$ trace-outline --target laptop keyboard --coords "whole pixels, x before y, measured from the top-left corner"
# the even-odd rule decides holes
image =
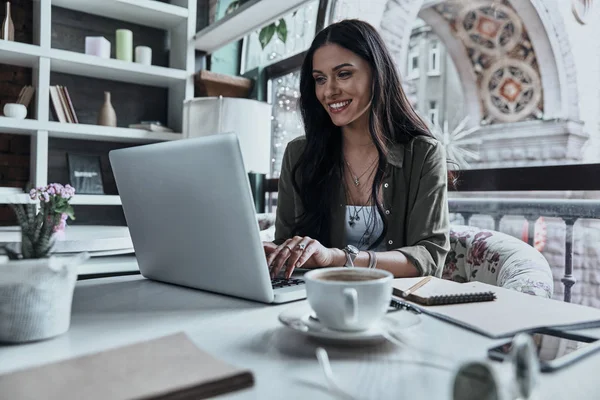
[[[296,278],[287,279],[281,278],[271,279],[273,289],[274,288],[290,287],[302,285],[305,283],[302,279],[294,279]]]

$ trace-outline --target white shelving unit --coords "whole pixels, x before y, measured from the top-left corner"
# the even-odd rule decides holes
[[[153,0],[112,0],[92,1],[88,0],[84,1],[80,0],[52,0],[52,4],[56,6],[86,13],[130,22],[138,24],[167,30],[185,24],[190,15],[189,6],[182,6],[160,2]]]
[[[168,87],[173,84],[178,84],[186,81],[187,76],[187,72],[181,69],[160,67],[161,66],[148,66],[136,63],[128,62],[116,59],[103,59],[98,57],[70,51],[51,49],[49,56],[51,63],[51,68],[53,71],[77,75],[152,86]]]
[[[28,67],[33,69],[33,85],[36,89],[34,98],[36,114],[35,119],[17,120],[0,116],[0,132],[31,135],[31,156],[30,181],[36,186],[47,185],[48,167],[48,138],[63,138],[96,141],[107,141],[140,144],[161,141],[177,140],[182,138],[181,133],[159,133],[136,129],[106,127],[97,125],[60,123],[49,120],[49,92],[51,71],[96,78],[168,88],[168,119],[170,128],[180,132],[183,125],[183,102],[194,97],[195,49],[208,54],[226,45],[300,7],[310,0],[251,0],[234,12],[201,31],[196,33],[196,16],[197,0],[172,0],[168,3],[151,0],[37,0],[33,2],[34,8],[34,45],[0,40],[0,63]],[[147,66],[114,59],[105,59],[76,52],[51,48],[52,6],[56,6],[87,13],[167,30],[169,35],[169,67]],[[74,198],[74,204],[97,205],[121,205],[119,196],[99,196],[79,195]],[[29,201],[27,194],[3,194],[0,190],[0,204],[15,202],[24,203]]]
[[[195,53],[192,45],[196,26],[196,0],[171,0],[170,4],[152,0],[37,0],[33,2],[34,12],[34,44],[29,44],[0,40],[0,63],[33,68],[33,85],[36,89],[34,98],[36,114],[23,121],[0,116],[0,132],[31,136],[30,180],[36,187],[48,184],[48,138],[63,138],[94,141],[107,141],[139,144],[162,141],[178,140],[183,136],[179,133],[152,132],[138,129],[119,128],[85,124],[72,124],[50,121],[49,98],[50,72],[59,72],[87,77],[168,88],[168,125],[176,131],[181,131],[183,120],[183,103],[194,96]],[[168,67],[150,66],[114,59],[105,59],[76,52],[51,48],[52,6],[56,6],[87,13],[166,30],[168,34],[170,46]],[[119,196],[101,196],[79,195],[72,200],[74,205],[121,205]],[[29,202],[28,195],[0,192],[0,204]]]
[[[13,65],[32,68],[38,66],[38,61],[42,54],[41,48],[38,46],[16,42],[0,40],[0,60],[5,64]]]
[[[235,12],[228,15],[197,33],[194,38],[196,49],[209,54],[222,47],[230,43],[240,39],[249,33],[256,30],[269,23],[297,9],[310,0],[251,0],[243,5]]]
[[[196,0],[170,0],[170,4],[152,0],[35,0],[34,5],[34,45],[0,40],[0,63],[32,68],[35,91],[34,119],[17,120],[0,116],[0,132],[31,136],[31,153],[30,180],[36,187],[48,184],[48,144],[50,138],[64,138],[91,141],[106,141],[138,144],[182,139],[182,134],[150,132],[145,130],[100,126],[96,125],[59,123],[49,120],[49,92],[51,71],[88,77],[168,88],[168,125],[178,132],[183,128],[183,102],[194,97],[195,49],[209,54],[303,5],[309,0],[252,0],[236,11],[196,34]],[[146,66],[114,59],[104,59],[75,52],[51,48],[52,5],[82,12],[167,30],[170,44],[168,68],[156,66]],[[92,258],[79,268],[78,275],[132,271],[139,270],[134,254]],[[80,195],[73,197],[72,205],[107,206],[121,206],[120,196],[108,195]],[[27,193],[16,193],[0,189],[0,204],[32,202]]]
[[[181,138],[181,134],[176,133],[151,132],[146,130],[103,126],[84,124],[70,124],[51,121],[45,122],[34,120],[17,120],[12,118],[0,117],[0,131],[15,134],[34,134],[39,131],[46,131],[50,137],[85,140],[92,140],[131,143],[148,143],[152,142],[176,140]]]

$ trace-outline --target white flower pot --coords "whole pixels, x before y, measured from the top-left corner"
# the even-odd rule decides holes
[[[9,343],[20,343],[48,339],[65,333],[70,328],[72,298],[75,284],[77,279],[77,266],[89,258],[88,253],[82,253],[75,256],[61,257],[53,256],[45,259],[11,260],[0,264],[0,342]]]

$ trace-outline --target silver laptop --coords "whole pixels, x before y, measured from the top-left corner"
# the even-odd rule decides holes
[[[291,280],[279,279],[271,280],[260,236],[252,195],[237,136],[231,132],[189,139],[145,145],[110,151],[109,156],[141,274],[146,278],[266,303],[280,303],[306,298],[306,292],[301,276],[292,276]]]

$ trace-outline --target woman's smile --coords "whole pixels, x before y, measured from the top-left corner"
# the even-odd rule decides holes
[[[330,113],[338,114],[346,110],[352,101],[353,100],[346,100],[342,101],[338,101],[331,103],[328,104],[328,108]]]

